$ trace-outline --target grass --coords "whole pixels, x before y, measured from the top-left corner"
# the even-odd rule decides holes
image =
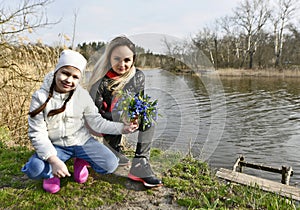
[[[101,176],[94,175],[87,183],[80,185],[78,183],[74,182],[72,177],[61,179],[61,191],[56,195],[52,195],[43,191],[41,181],[29,180],[20,170],[23,165],[33,153],[33,152],[23,147],[18,147],[8,148],[1,142],[0,153],[1,164],[0,169],[1,173],[0,178],[0,202],[2,207],[12,209],[33,209],[54,209],[95,208],[104,204],[108,204],[122,201],[124,198],[122,183],[127,179],[123,177],[117,177],[113,175],[104,176],[100,179]],[[67,164],[71,172],[73,170],[70,160]]]
[[[209,168],[207,164],[191,158],[186,158],[180,163],[168,171],[164,180],[166,187],[175,188],[178,194],[178,203],[183,206],[185,206],[189,209],[264,209],[300,209],[293,201],[279,196],[272,193],[268,193],[256,188],[239,185],[226,182],[222,182],[218,180]]]
[[[243,186],[221,181],[216,178],[213,172],[206,163],[204,163],[191,157],[180,158],[180,154],[169,154],[156,149],[152,149],[152,162],[156,163],[157,170],[162,170],[164,186],[160,190],[154,189],[135,189],[128,186],[128,179],[124,176],[112,175],[100,175],[96,174],[90,170],[90,176],[87,182],[83,184],[79,184],[73,181],[72,177],[65,178],[61,180],[61,191],[54,195],[44,192],[41,181],[29,180],[25,175],[20,172],[21,167],[34,152],[24,147],[9,147],[0,140],[0,157],[1,161],[0,172],[0,197],[1,209],[113,209],[124,206],[132,208],[138,206],[152,209],[147,205],[151,204],[153,209],[163,209],[162,204],[167,205],[171,209],[175,209],[181,207],[188,209],[300,209],[298,204],[291,200],[271,193],[264,192],[257,188]],[[72,161],[68,161],[67,164],[72,173]],[[167,197],[169,201],[165,202]],[[167,165],[163,165],[164,161]]]

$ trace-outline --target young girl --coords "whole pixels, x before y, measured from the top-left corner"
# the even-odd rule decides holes
[[[55,70],[47,75],[40,89],[35,92],[32,97],[28,121],[29,125],[29,130],[28,135],[36,152],[25,165],[21,170],[32,179],[43,179],[43,187],[47,192],[54,193],[60,191],[60,178],[71,176],[64,162],[71,158],[75,158],[74,165],[74,180],[80,183],[84,183],[88,177],[88,171],[86,166],[90,165],[96,172],[104,174],[113,172],[118,167],[118,158],[104,145],[92,137],[85,123],[87,123],[89,128],[99,133],[119,134],[132,132],[136,130],[139,125],[131,123],[126,124],[108,121],[102,118],[88,92],[79,85],[79,81],[88,61],[79,53],[71,50],[64,50],[61,54]]]
[[[117,100],[116,94],[122,90],[135,94],[144,91],[145,81],[145,77],[142,71],[136,69],[134,65],[136,56],[135,46],[128,38],[121,36],[114,39],[109,43],[105,51],[105,52],[96,65],[91,76],[88,86],[91,95],[102,116],[107,119],[113,121],[120,121],[118,113],[113,111]],[[128,177],[133,180],[142,182],[147,187],[156,187],[162,185],[162,181],[155,176],[149,164],[150,150],[154,133],[154,126],[144,131],[140,125],[139,127],[138,142],[136,146],[135,154]],[[128,158],[122,154],[120,145],[121,139],[121,135],[104,135],[104,140],[120,159],[119,165],[125,165],[129,163]]]

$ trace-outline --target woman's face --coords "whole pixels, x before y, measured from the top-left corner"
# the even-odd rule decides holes
[[[56,91],[60,93],[65,93],[70,92],[70,91],[75,89],[79,83],[81,76],[81,71],[74,67],[70,66],[66,66],[62,67],[56,72],[55,81],[56,82],[55,87],[55,91]]]
[[[134,60],[133,59],[134,53],[126,46],[120,46],[118,47],[117,47],[113,50],[110,58],[110,62],[113,70],[118,74],[121,75],[129,71],[130,69],[133,65]]]

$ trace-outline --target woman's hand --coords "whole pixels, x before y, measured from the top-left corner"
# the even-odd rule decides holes
[[[52,156],[47,159],[47,161],[48,161],[52,168],[52,174],[57,177],[60,178],[62,178],[66,176],[71,176],[71,175],[68,170],[67,167],[64,162],[60,160],[57,156]]]

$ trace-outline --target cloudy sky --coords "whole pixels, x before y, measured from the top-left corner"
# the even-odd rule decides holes
[[[70,37],[72,36],[74,23],[74,14],[77,14],[77,18],[75,40],[76,44],[85,42],[98,41],[108,41],[114,37],[121,34],[129,36],[138,34],[149,33],[155,33],[166,34],[182,38],[186,38],[192,36],[204,27],[212,24],[218,18],[232,14],[232,9],[237,6],[239,0],[128,0],[124,1],[118,0],[56,0],[48,6],[47,12],[49,20],[57,20],[61,18],[61,22],[56,25],[46,29],[41,29],[29,37],[33,41],[40,39],[45,43],[52,44],[64,41],[58,34],[65,34]]]

